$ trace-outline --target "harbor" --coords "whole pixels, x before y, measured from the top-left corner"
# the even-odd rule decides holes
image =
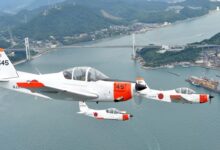
[[[128,150],[141,149],[145,148],[149,150],[156,149],[166,150],[175,149],[181,150],[190,149],[200,150],[213,149],[215,150],[220,149],[219,141],[220,119],[220,95],[213,93],[215,97],[211,105],[207,104],[201,105],[192,105],[170,104],[148,100],[144,100],[140,106],[135,105],[134,101],[129,101],[123,104],[119,103],[110,104],[108,103],[101,103],[97,104],[89,103],[90,107],[105,108],[113,106],[125,110],[129,110],[135,116],[129,123],[125,122],[117,122],[103,121],[99,122],[82,117],[75,113],[78,109],[78,103],[72,103],[65,101],[46,101],[42,99],[35,100],[34,97],[8,91],[2,90],[0,102],[1,136],[1,149],[19,149],[26,150],[51,149],[56,150],[63,149],[67,150],[78,149],[92,149],[101,150],[124,149]],[[216,74],[220,74],[219,70],[207,69],[200,67],[175,67],[169,70],[182,76],[176,76],[166,72],[168,68],[151,69],[145,70],[131,59],[131,48],[81,48],[75,48],[57,49],[25,63],[16,66],[17,70],[36,73],[36,66],[43,73],[49,73],[58,71],[75,66],[90,66],[105,72],[109,77],[122,79],[135,80],[138,75],[142,76],[151,88],[160,89],[172,89],[180,87],[189,87],[199,93],[208,92],[202,88],[191,85],[184,80],[191,75],[200,76],[206,76],[209,78],[214,78]],[[152,43],[175,44],[180,45],[201,40],[210,37],[219,31],[219,15],[215,13],[202,17],[194,21],[190,21],[170,26],[165,28],[153,30],[146,33],[136,35],[137,45],[143,45]],[[131,36],[124,36],[124,37],[93,43],[96,47],[104,45],[128,45],[128,42],[132,43]],[[175,142],[169,142],[173,137],[175,137]],[[195,35],[203,33],[201,37]],[[201,30],[196,30],[200,26]],[[206,139],[211,137],[211,141]],[[86,146],[85,141],[90,147]],[[9,142],[14,144],[7,144]]]

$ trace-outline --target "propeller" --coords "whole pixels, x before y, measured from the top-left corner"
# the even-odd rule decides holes
[[[211,104],[211,102],[214,97],[213,95],[209,94],[209,104]]]
[[[143,78],[140,78],[141,75],[139,74],[141,74],[140,71],[139,65],[135,60],[134,63],[134,67],[133,65],[134,69],[134,72],[136,77],[140,77],[138,78],[136,78],[135,86],[134,88],[134,92],[136,96],[134,98],[134,104],[136,105],[140,105],[142,103],[142,99],[140,95],[139,96],[139,91],[143,90],[147,88],[147,85]]]
[[[134,98],[134,101],[136,105],[141,105],[142,101],[142,98],[139,96],[138,96]]]
[[[145,82],[143,78],[137,78],[136,80],[135,87],[136,97],[134,98],[135,104],[140,105],[142,102],[142,100],[141,95],[140,97],[138,92],[147,88],[146,82]]]

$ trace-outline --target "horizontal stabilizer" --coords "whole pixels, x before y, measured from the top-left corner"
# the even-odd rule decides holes
[[[84,112],[80,112],[82,111],[76,113],[80,114],[84,114]]]
[[[81,101],[79,101],[79,106],[80,112],[84,113],[85,112],[89,110],[89,109],[85,102]]]

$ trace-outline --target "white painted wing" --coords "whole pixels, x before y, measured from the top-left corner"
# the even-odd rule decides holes
[[[0,79],[0,82],[9,82],[9,80],[7,79]]]
[[[47,96],[53,98],[51,99],[64,98],[73,98],[79,100],[85,100],[94,99],[98,98],[98,95],[87,90],[81,87],[72,86],[62,85],[58,85],[51,83],[42,83],[38,81],[32,81],[28,83],[27,82],[19,83],[17,83],[18,87],[23,88],[29,89],[30,90],[34,93],[39,93]]]
[[[48,86],[48,85],[44,87],[41,90],[41,92],[56,92],[60,93],[61,92],[65,94],[65,93],[69,95],[71,95],[76,98],[79,98],[79,100],[83,100],[94,99],[98,98],[98,95],[94,93],[92,93],[84,89],[80,88],[67,86],[63,87],[51,86],[52,85]]]

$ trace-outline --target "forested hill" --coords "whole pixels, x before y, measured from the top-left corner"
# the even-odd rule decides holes
[[[39,39],[43,39],[48,38],[49,35],[58,36],[66,36],[81,33],[85,33],[97,30],[108,27],[111,25],[120,24],[128,24],[132,22],[154,23],[173,22],[178,20],[182,20],[188,18],[200,16],[205,14],[217,4],[210,2],[207,0],[197,0],[201,2],[198,4],[194,1],[188,0],[184,2],[176,3],[169,3],[156,1],[134,0],[68,0],[64,2],[57,5],[53,8],[48,9],[43,11],[39,14],[31,19],[27,24],[23,24],[16,27],[13,31],[16,36],[22,36],[20,37],[28,36],[32,38]]]
[[[220,45],[220,33],[219,33],[215,35],[209,39],[204,40],[201,42],[199,43],[204,44],[209,44]]]
[[[99,10],[89,8],[84,6],[65,5],[59,7],[50,9],[41,13],[26,24],[24,24],[15,28],[14,27],[13,33],[17,36],[21,36],[22,39],[26,36],[27,36],[34,39],[44,39],[49,37],[47,36],[59,36],[57,37],[72,35],[82,33],[86,33],[100,29],[108,27],[113,24],[116,24],[121,22],[108,19],[102,16]]]
[[[220,6],[220,2],[212,2],[208,0],[187,0],[183,2],[169,3],[162,1],[131,0],[66,0],[66,1],[55,4],[51,6],[46,6],[31,10],[23,10],[14,15],[8,14],[0,13],[0,40],[8,41],[10,33],[12,33],[15,40],[20,39],[21,42],[26,35],[33,40],[46,40],[53,35],[58,40],[69,36],[73,37],[77,34],[93,32],[109,27],[112,25],[130,25],[137,22],[146,23],[153,23],[176,22],[174,21],[200,16],[207,14],[209,10],[214,9],[218,6]]]

